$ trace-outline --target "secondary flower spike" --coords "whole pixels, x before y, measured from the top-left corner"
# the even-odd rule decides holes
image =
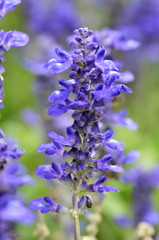
[[[114,160],[117,150],[121,151],[121,143],[112,138],[114,133],[110,128],[105,130],[102,126],[103,120],[107,117],[104,112],[105,106],[122,92],[129,93],[133,91],[121,82],[121,74],[113,61],[104,59],[106,50],[95,42],[93,31],[86,28],[80,28],[75,31],[75,38],[70,40],[70,45],[74,50],[69,54],[63,50],[58,48],[56,52],[58,59],[53,58],[44,66],[49,72],[54,74],[62,72],[69,69],[69,80],[59,80],[59,83],[62,88],[53,92],[48,100],[52,103],[47,112],[50,116],[55,117],[70,111],[72,112],[73,124],[67,128],[65,136],[58,135],[56,132],[52,131],[47,135],[53,140],[49,143],[43,144],[38,148],[38,152],[44,152],[48,155],[52,155],[56,153],[63,161],[61,164],[53,162],[52,165],[47,164],[39,166],[36,170],[36,175],[41,178],[50,179],[56,179],[65,184],[72,189],[73,193],[72,202],[72,208],[69,212],[74,221],[75,231],[75,239],[80,239],[78,229],[78,218],[81,213],[86,212],[82,207],[92,207],[93,201],[86,193],[93,192],[119,192],[115,187],[106,185],[107,177],[104,175],[106,170],[117,172],[123,172],[124,170],[120,165],[116,164],[111,165],[109,161],[113,158],[114,162],[119,162]],[[64,207],[49,200],[46,198],[39,198],[31,202],[30,206],[35,209],[39,209],[43,213],[50,211],[56,211],[57,206]],[[98,160],[99,152],[107,147],[107,152],[103,151],[103,155]],[[78,196],[82,192],[82,197],[79,201]],[[49,205],[43,203],[48,201]],[[88,205],[88,197],[90,203]]]
[[[2,65],[5,60],[4,56],[3,58],[4,53],[8,51],[11,47],[20,47],[24,46],[28,43],[29,39],[28,35],[22,32],[16,31],[17,30],[5,32],[6,31],[2,30],[0,32],[0,109],[4,107],[2,102],[3,100],[4,91],[3,88],[3,78],[1,74],[5,72],[5,71]]]

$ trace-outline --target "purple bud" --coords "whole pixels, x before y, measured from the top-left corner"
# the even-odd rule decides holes
[[[78,208],[81,209],[83,208],[86,202],[86,196],[84,194],[79,201],[78,204]]]

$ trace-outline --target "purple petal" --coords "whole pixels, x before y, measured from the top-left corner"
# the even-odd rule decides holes
[[[45,202],[43,198],[37,198],[39,199],[35,199],[30,202],[29,206],[34,209],[37,210],[41,210],[43,207],[43,203]]]
[[[132,90],[125,85],[123,83],[122,85],[118,85],[118,87],[119,91],[124,92],[126,92],[128,95],[128,93],[132,93]]]
[[[37,152],[42,153],[40,152],[45,152],[45,154],[50,155],[51,155],[57,152],[56,146],[55,148],[53,145],[53,143],[47,143],[45,144],[41,144],[41,146],[37,148]]]
[[[96,60],[97,58],[97,61],[100,61],[104,58],[105,54],[105,49],[104,48],[102,49],[98,52],[97,56]]]
[[[55,170],[54,172],[50,164],[44,164],[46,165],[42,165],[38,166],[36,170],[35,169],[35,173],[38,177],[48,179],[56,178],[56,175]]]
[[[135,162],[137,159],[138,161],[138,159],[140,156],[140,152],[139,151],[131,150],[128,154],[124,159],[122,162],[122,164],[129,164]]]
[[[71,141],[70,140],[65,138],[65,137],[58,135],[56,132],[52,131],[48,133],[48,136],[52,138],[53,140],[54,141],[62,145],[69,146],[71,146]]]
[[[86,202],[86,196],[84,194],[79,201],[78,204],[78,208],[81,209],[83,208]]]
[[[116,140],[114,139],[110,139],[106,144],[109,148],[114,149],[114,150],[119,148],[120,149],[121,148],[121,144]]]
[[[62,104],[56,104],[58,105],[54,105],[50,106],[48,110],[47,111],[48,114],[53,117],[56,116],[58,116],[66,112],[67,112],[68,108],[68,107]]]
[[[134,74],[132,72],[126,71],[127,72],[120,73],[119,77],[120,78],[116,80],[119,82],[124,83],[128,83],[134,81]]]
[[[57,204],[52,200],[53,199],[48,196],[45,196],[44,199],[45,203],[46,202],[51,206],[55,206]]]
[[[118,69],[113,61],[109,60],[105,60],[103,61],[99,61],[98,63],[98,61],[94,64],[102,70],[107,71],[105,72],[109,71],[113,71],[111,70],[117,71]]]
[[[10,47],[20,47],[24,46],[28,43],[29,39],[29,36],[26,34],[22,32],[16,31],[17,30],[13,31],[12,32],[12,36],[9,41],[8,44]]]
[[[2,2],[1,0],[0,7],[0,20],[4,17],[6,13],[11,11],[15,9],[15,6],[21,3],[21,0],[12,0],[8,1],[4,0]]]
[[[71,62],[70,61],[66,61],[62,60],[51,59],[44,67],[46,68],[48,72],[53,73],[53,74],[62,72],[66,70],[71,66]]]
[[[95,184],[95,185],[99,185],[105,182],[107,178],[106,176],[102,176]]]
[[[113,131],[111,130],[107,130],[104,135],[105,135],[105,139],[106,141],[110,139],[113,135]]]
[[[68,61],[70,57],[70,55],[65,51],[59,48],[56,48],[55,51],[58,56],[63,60]]]
[[[128,40],[122,44],[120,45],[120,49],[126,51],[136,49],[139,47],[140,47],[140,43],[137,41],[133,40],[129,39],[131,40]]]
[[[63,173],[60,166],[55,162],[52,162],[52,167],[54,171],[55,171],[58,176],[58,177],[62,177],[61,176]]]
[[[60,89],[55,91],[49,96],[48,101],[50,101],[52,103],[58,103],[64,101],[67,97],[68,99],[69,93],[70,92],[64,89]]]
[[[110,186],[103,186],[98,188],[98,192],[102,193],[103,192],[118,192],[120,191],[115,188],[116,187]]]
[[[109,170],[115,172],[124,172],[124,170],[121,166],[117,165],[112,165],[106,164],[102,166],[102,170],[105,171]]]

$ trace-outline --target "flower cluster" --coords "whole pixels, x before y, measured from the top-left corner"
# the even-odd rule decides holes
[[[144,170],[142,167],[136,167],[131,169],[125,173],[122,179],[124,182],[129,183],[133,185],[133,218],[130,218],[125,216],[121,216],[116,218],[116,222],[121,226],[126,227],[136,227],[140,222],[144,222],[148,223],[152,225],[155,225],[159,223],[159,213],[154,211],[153,197],[153,193],[154,189],[159,187],[159,168],[158,166],[153,169],[149,171]]]
[[[51,59],[45,66],[48,71],[53,74],[62,72],[68,69],[72,69],[69,73],[69,80],[59,80],[59,84],[64,87],[53,92],[48,99],[52,104],[47,111],[50,116],[54,117],[59,116],[68,111],[72,111],[73,125],[66,128],[66,137],[59,135],[53,131],[49,132],[49,136],[53,141],[42,145],[38,148],[38,152],[44,152],[48,155],[56,154],[68,161],[59,164],[53,161],[52,165],[47,164],[39,166],[36,170],[36,175],[42,178],[49,179],[57,179],[61,182],[70,186],[76,197],[81,193],[86,192],[111,192],[118,191],[115,187],[102,184],[106,181],[105,171],[124,172],[123,168],[119,165],[109,164],[113,157],[112,152],[121,151],[121,143],[112,138],[114,132],[109,128],[103,131],[102,126],[102,119],[106,118],[105,114],[103,110],[106,104],[122,92],[131,93],[131,89],[122,83],[122,78],[114,62],[110,60],[104,60],[105,54],[105,49],[94,42],[94,35],[92,31],[87,28],[80,28],[75,31],[75,39],[70,41],[70,46],[76,49],[70,54],[58,48],[56,49],[56,53],[59,59]],[[50,211],[58,212],[58,208],[64,212],[69,212],[65,208],[60,205],[55,204],[50,198],[46,197],[43,199],[35,199],[29,204],[32,208],[41,210],[44,213]],[[88,202],[92,204],[92,198],[88,195],[83,195],[76,205],[74,196],[73,201],[74,210],[79,213],[82,208],[89,205]],[[106,147],[107,151],[101,158],[97,158],[99,150]],[[93,176],[96,182],[92,183]],[[100,177],[97,176],[100,172]]]

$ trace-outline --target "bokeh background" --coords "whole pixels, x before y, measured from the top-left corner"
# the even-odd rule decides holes
[[[29,28],[29,18],[30,18],[28,5],[31,4],[33,13],[38,14],[36,11],[40,1],[33,1],[34,4],[26,0],[23,0],[21,5],[17,6],[15,10],[7,14],[4,19],[0,22],[1,28],[7,31],[17,29],[27,33],[30,37],[30,43],[26,46],[20,49],[12,49],[6,53],[6,61],[4,64],[6,71],[4,74],[4,87],[5,93],[4,104],[4,108],[1,112],[1,126],[6,135],[13,137],[17,140],[20,149],[25,149],[25,153],[20,161],[27,167],[29,172],[36,181],[35,186],[25,186],[21,188],[27,200],[27,204],[33,199],[44,195],[50,191],[51,186],[49,186],[42,180],[37,178],[34,173],[37,166],[45,162],[45,155],[37,153],[37,148],[41,143],[45,143],[47,138],[44,131],[41,127],[37,120],[36,124],[27,124],[22,117],[22,111],[27,108],[31,109],[44,118],[47,118],[44,106],[40,106],[33,86],[35,82],[35,74],[28,70],[25,63],[26,59],[31,58],[30,50],[34,44],[35,32]],[[133,131],[119,127],[115,129],[115,137],[121,141],[125,142],[126,151],[133,149],[139,150],[141,154],[139,161],[133,165],[140,164],[145,167],[149,168],[154,167],[159,163],[159,81],[159,52],[156,46],[159,40],[148,39],[145,41],[137,35],[133,34],[133,38],[137,40],[141,40],[141,47],[136,50],[124,53],[118,53],[117,55],[123,62],[125,69],[130,70],[135,74],[135,81],[129,85],[133,93],[124,97],[120,102],[118,108],[120,109],[125,108],[129,110],[129,115],[139,126],[138,131]],[[72,1],[79,21],[77,26],[86,26],[93,30],[100,30],[105,27],[109,27],[115,29],[120,29],[120,26],[128,24],[127,18],[121,19],[123,15],[123,8],[126,15],[127,5],[134,4],[134,0],[126,1],[116,1],[97,0],[80,1]],[[113,193],[108,195],[105,199],[102,205],[102,220],[99,225],[98,239],[103,240],[107,239],[114,240],[120,239],[124,240],[133,239],[133,230],[120,228],[114,223],[113,218],[118,214],[132,214],[132,186],[112,180],[113,184],[120,190],[120,193]],[[33,235],[36,224],[29,226],[18,225],[20,239],[33,240],[37,238]],[[58,234],[65,226],[61,227],[58,221],[48,214],[46,221],[51,234],[57,234],[57,238],[47,238],[50,239],[59,239]],[[159,211],[159,190],[155,190],[153,197],[156,211]],[[158,14],[158,23],[159,21],[159,8],[157,13],[152,12],[150,28],[156,24],[157,19],[156,14]],[[66,47],[65,39],[66,33],[64,34],[62,42],[57,40],[57,43]],[[51,78],[55,86],[57,86],[58,77]],[[58,22],[50,20],[53,25],[58,25]],[[45,4],[50,4],[55,0],[49,0]],[[56,32],[51,36],[56,37]],[[39,20],[35,17],[38,25]],[[65,4],[67,5],[67,0],[65,0]],[[64,8],[62,4],[60,8]],[[155,17],[153,23],[153,15]],[[50,89],[51,92],[55,89]],[[62,224],[65,225],[65,220]],[[140,0],[135,2],[142,2]],[[56,1],[53,5],[58,3]],[[149,1],[145,0],[145,3]],[[71,34],[71,31],[67,33]]]

